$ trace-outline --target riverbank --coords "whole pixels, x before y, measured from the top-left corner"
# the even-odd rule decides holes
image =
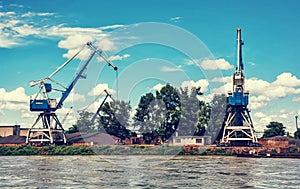
[[[189,150],[182,146],[158,145],[154,146],[136,145],[129,146],[125,145],[107,145],[87,146],[81,145],[83,146],[46,146],[42,147],[26,146],[0,146],[0,155],[3,156],[31,155],[235,155],[235,153],[231,152],[224,148],[220,148],[216,149],[205,148]]]
[[[81,145],[83,146],[46,146],[42,147],[26,146],[0,146],[0,156],[7,156],[30,155],[186,155],[184,156],[193,155],[199,155],[204,156],[209,155],[228,156],[251,157],[274,157],[278,158],[282,157],[289,158],[300,158],[300,154],[296,148],[291,148],[285,152],[277,151],[274,149],[268,149],[264,147],[227,147],[205,146],[200,147],[190,146],[183,146],[161,145],[152,146],[134,145],[130,146],[124,145],[103,145],[87,146]]]

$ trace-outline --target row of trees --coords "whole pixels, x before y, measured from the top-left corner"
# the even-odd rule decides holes
[[[189,90],[188,88],[181,88],[179,90],[168,84],[154,94],[152,93],[148,93],[141,97],[132,120],[130,116],[132,109],[129,102],[119,101],[106,102],[103,106],[98,117],[94,123],[90,122],[93,113],[85,111],[79,113],[79,118],[76,124],[71,127],[68,131],[70,133],[79,131],[84,132],[104,131],[119,138],[124,139],[132,136],[136,136],[136,132],[141,133],[146,140],[150,141],[159,137],[164,141],[171,137],[176,131],[180,135],[204,135],[210,116],[210,106],[203,101],[198,100],[198,95],[201,95],[200,88],[193,88]]]
[[[132,107],[129,102],[119,101],[106,102],[103,106],[98,117],[94,123],[90,122],[93,113],[85,111],[79,113],[79,118],[76,124],[71,127],[67,132],[71,133],[80,131],[83,132],[105,132],[123,139],[135,136],[139,133],[143,135],[145,140],[149,142],[158,138],[160,138],[164,141],[170,138],[176,131],[179,136],[189,136],[194,135],[199,136],[208,135],[214,140],[219,132],[223,123],[227,104],[227,99],[225,95],[215,95],[210,103],[206,103],[198,99],[198,95],[202,95],[199,88],[191,88],[193,89],[183,88],[177,89],[168,84],[154,94],[148,93],[141,97],[138,106],[135,111],[133,118],[131,118]],[[270,122],[267,128],[264,132],[263,137],[282,136],[286,134],[285,128],[282,123],[276,122]],[[300,138],[300,129],[295,134],[295,138]]]

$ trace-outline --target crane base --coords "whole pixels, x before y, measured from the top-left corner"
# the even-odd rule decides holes
[[[62,145],[67,143],[67,140],[62,125],[58,119],[58,118],[55,113],[47,112],[44,112],[40,113],[32,126],[28,131],[26,140],[26,144],[43,146],[46,145]],[[37,124],[40,123],[39,125]]]

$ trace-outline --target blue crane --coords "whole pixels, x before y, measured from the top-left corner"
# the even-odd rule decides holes
[[[36,81],[31,81],[30,84],[31,87],[39,85],[39,89],[34,99],[30,99],[30,111],[36,112],[40,112],[32,127],[28,131],[26,140],[26,144],[39,142],[49,144],[47,143],[53,144],[68,143],[61,123],[57,117],[55,113],[56,110],[62,108],[64,102],[70,94],[72,90],[80,78],[84,78],[84,72],[95,54],[100,55],[108,64],[108,65],[113,67],[116,72],[117,67],[103,55],[103,51],[98,49],[90,42],[88,42],[80,48],[80,50],[58,68],[51,74],[47,77],[43,79]],[[92,51],[90,55],[72,81],[67,88],[61,84],[53,80],[52,77],[60,71],[76,57],[87,45]],[[57,100],[49,97],[49,93],[54,90],[62,92],[62,96],[57,103]],[[52,88],[52,84],[49,82],[53,82],[64,89],[62,90]],[[42,122],[42,127],[37,128],[37,123]],[[42,98],[38,99],[41,94]],[[51,125],[55,123],[54,127]]]
[[[243,72],[244,67],[242,59],[242,46],[244,44],[241,38],[241,30],[239,27],[237,30],[237,66],[235,71],[233,75],[233,86],[232,91],[234,92],[229,92],[227,99],[228,103],[226,109],[224,121],[219,134],[216,139],[220,141],[220,145],[246,146],[249,145],[253,146],[259,145],[257,139],[253,124],[251,118],[249,109],[247,108],[249,101],[249,92],[245,90],[245,78]]]

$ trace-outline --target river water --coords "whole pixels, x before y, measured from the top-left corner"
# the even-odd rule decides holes
[[[4,156],[0,157],[0,188],[94,188],[120,188],[124,189],[129,188],[273,188],[300,188],[300,159],[239,158],[235,157],[211,156],[115,156],[98,156]]]

